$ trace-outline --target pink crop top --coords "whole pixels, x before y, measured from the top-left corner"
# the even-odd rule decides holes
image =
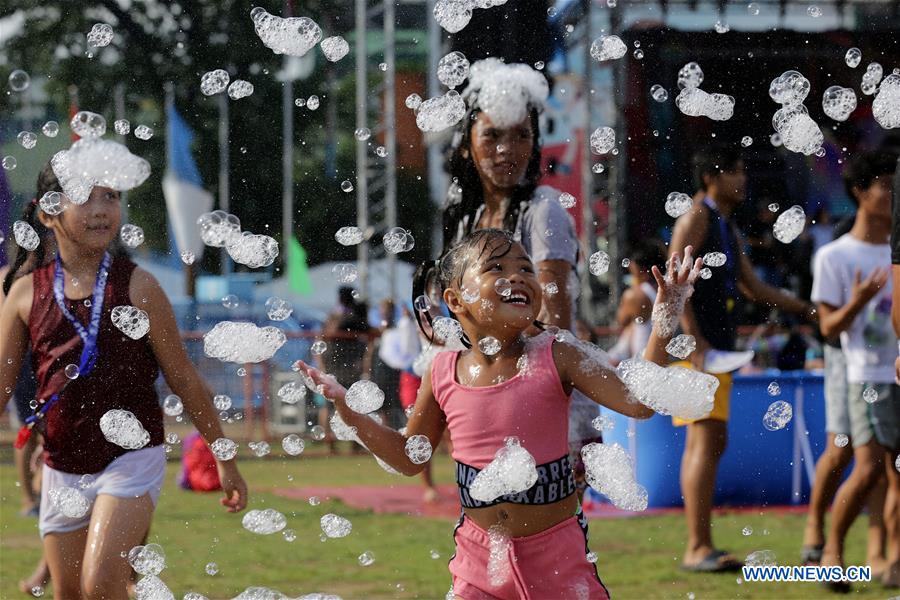
[[[527,365],[517,375],[502,383],[483,387],[468,387],[457,382],[456,367],[459,352],[440,352],[433,360],[431,373],[434,396],[445,415],[453,446],[452,455],[457,464],[457,480],[460,490],[460,499],[464,507],[480,507],[505,502],[528,504],[548,504],[566,497],[575,491],[574,479],[568,457],[568,414],[569,398],[565,393],[552,355],[553,335],[546,333],[531,339],[527,352]],[[516,436],[522,445],[534,458],[538,466],[539,481],[528,491],[499,498],[491,503],[481,503],[468,495],[468,488],[477,473],[492,461],[497,451],[503,447],[505,438]]]

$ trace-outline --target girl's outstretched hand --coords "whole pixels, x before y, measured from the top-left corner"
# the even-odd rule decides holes
[[[667,337],[673,335],[677,326],[686,301],[692,295],[695,282],[699,275],[703,262],[702,258],[693,259],[692,254],[693,248],[689,245],[684,250],[685,254],[682,260],[677,252],[668,259],[665,275],[661,272],[657,266],[652,266],[651,270],[658,286],[658,290],[651,317],[660,335]]]
[[[232,513],[241,511],[246,507],[248,500],[248,491],[246,483],[238,470],[235,462],[231,460],[229,461],[217,461],[218,472],[222,489],[225,495],[220,501],[222,505],[226,507],[228,511]]]
[[[294,362],[294,367],[301,372],[307,375],[319,388],[319,393],[332,402],[337,401],[341,401],[345,400],[346,390],[335,378],[335,377],[307,364],[301,360]]]

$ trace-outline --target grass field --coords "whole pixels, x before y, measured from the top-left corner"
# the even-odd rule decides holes
[[[177,465],[170,462],[166,485],[153,523],[150,539],[164,547],[168,564],[161,576],[179,599],[190,590],[202,593],[211,599],[233,597],[249,586],[268,586],[291,596],[318,591],[337,594],[344,598],[443,598],[450,584],[446,563],[452,551],[452,521],[362,512],[330,500],[314,506],[274,495],[273,488],[310,485],[371,485],[411,482],[384,473],[370,458],[362,456],[332,458],[303,456],[294,459],[245,459],[240,466],[251,487],[251,508],[273,507],[288,516],[288,527],[296,531],[296,540],[288,543],[281,534],[260,537],[242,529],[239,516],[226,514],[218,504],[218,495],[183,492],[174,484]],[[591,548],[599,554],[600,573],[615,598],[625,598],[698,598],[820,598],[829,594],[816,584],[752,584],[739,582],[736,575],[701,575],[681,573],[678,568],[684,533],[683,519],[678,515],[591,521]],[[11,464],[0,465],[0,599],[23,597],[16,589],[16,580],[29,573],[40,553],[36,522],[18,517],[19,497]],[[803,517],[772,513],[734,514],[717,517],[714,524],[717,543],[741,556],[757,549],[774,550],[780,564],[792,564],[797,560]],[[347,538],[320,542],[319,516],[332,511],[353,521],[353,531]],[[849,564],[861,564],[864,557],[865,518],[852,529],[848,547]],[[854,586],[855,597],[884,598],[893,595],[878,583]],[[452,469],[447,456],[437,457],[437,475],[439,482],[452,482]],[[369,567],[360,566],[357,557],[364,551],[372,552],[376,561]],[[205,564],[215,561],[220,569],[216,576],[206,575]],[[745,538],[740,531],[749,525],[755,533]],[[437,550],[441,558],[431,559],[430,550]]]

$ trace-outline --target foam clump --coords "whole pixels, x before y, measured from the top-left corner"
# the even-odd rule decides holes
[[[837,121],[846,121],[851,113],[857,106],[857,98],[853,89],[839,86],[831,86],[824,91],[822,104],[825,114],[829,117]]]
[[[582,447],[581,454],[585,467],[586,482],[593,488],[610,499],[614,506],[622,510],[637,511],[647,510],[648,502],[647,490],[635,481],[631,459],[626,451],[617,444],[610,445],[601,443],[592,443]]]
[[[159,544],[151,544],[135,546],[129,552],[127,556],[128,561],[134,571],[140,575],[148,575],[155,576],[160,574],[166,568],[165,554],[162,547]]]
[[[130,411],[119,409],[113,409],[108,411],[101,417],[99,425],[106,440],[128,450],[135,450],[146,446],[150,441],[150,436],[136,416]]]
[[[70,487],[60,487],[49,490],[48,494],[51,502],[55,508],[65,516],[69,518],[76,519],[83,517],[88,513],[91,507],[90,501],[77,489]]]
[[[590,53],[591,57],[600,62],[622,58],[627,52],[628,48],[621,38],[615,35],[601,36],[593,41],[590,48]]]
[[[472,17],[472,13],[475,8],[479,8],[484,9],[505,4],[508,0],[437,0],[433,10],[433,15],[438,24],[449,33],[457,33],[467,26]]]
[[[476,475],[470,486],[470,494],[472,498],[481,502],[490,502],[501,496],[523,492],[532,487],[537,480],[538,476],[535,459],[525,448],[520,445],[520,441],[513,436],[505,439],[505,446],[499,449],[490,463]]]
[[[268,360],[286,343],[285,334],[279,329],[273,326],[259,327],[252,323],[223,321],[216,324],[213,329],[203,335],[204,345],[204,353],[211,358],[216,358],[224,362],[242,363],[256,363]]]
[[[725,94],[715,93],[710,94],[697,87],[688,87],[683,89],[676,98],[676,105],[682,113],[688,116],[705,116],[713,120],[722,121],[730,119],[733,115],[735,103],[734,97]]]
[[[306,17],[299,17],[283,18],[269,13],[260,7],[256,7],[250,12],[256,33],[266,47],[270,48],[275,54],[283,54],[291,56],[303,56],[322,40],[322,30],[313,20]]]
[[[718,379],[711,375],[679,366],[662,367],[652,362],[637,358],[623,360],[616,369],[616,373],[628,389],[630,394],[641,403],[660,414],[674,416],[688,420],[703,418],[712,411],[714,394],[719,384]]]
[[[278,532],[285,528],[287,524],[286,517],[280,512],[273,509],[269,509],[261,510],[255,509],[247,512],[242,519],[242,525],[247,531],[261,535],[269,535]]]
[[[419,129],[425,133],[438,132],[453,126],[461,120],[467,111],[465,103],[456,90],[450,90],[446,94],[429,99],[421,103],[416,115],[416,123]]]
[[[795,205],[790,208],[779,215],[773,227],[773,236],[779,241],[786,244],[791,242],[801,234],[806,224],[806,216],[802,206]]]
[[[796,71],[787,71],[772,81],[770,85],[769,94],[771,98],[783,106],[773,116],[773,127],[779,135],[783,146],[793,152],[809,155],[819,152],[825,137],[818,125],[809,115],[803,101],[809,93],[810,83],[803,75]]]
[[[262,234],[253,234],[246,231],[235,237],[225,246],[230,257],[236,262],[252,268],[266,267],[271,265],[279,253],[278,242],[270,236]]]
[[[347,405],[354,411],[361,414],[367,414],[378,410],[384,405],[385,395],[376,383],[370,380],[361,380],[352,384],[346,392],[345,400]]]
[[[900,75],[893,73],[884,78],[873,101],[872,107],[873,117],[879,125],[886,129],[891,129],[900,127]]]
[[[95,133],[100,130],[95,128],[94,133],[75,142],[69,149],[57,152],[51,159],[51,166],[65,194],[73,204],[83,204],[87,201],[94,186],[106,187],[119,191],[125,191],[135,188],[146,180],[151,171],[149,163],[144,159],[132,154],[124,145],[114,141],[101,139]],[[105,120],[102,129],[105,133]]]
[[[144,336],[149,330],[150,326],[148,314],[144,311],[136,307],[127,305],[121,305],[113,308],[111,312],[111,319],[115,327],[130,338],[136,340]]]
[[[469,69],[469,84],[462,93],[463,97],[476,104],[491,120],[496,127],[507,128],[517,125],[527,118],[529,107],[542,107],[548,98],[549,88],[546,77],[529,66],[521,63],[507,64],[495,57],[474,62]]]
[[[438,64],[437,75],[439,81],[449,88],[455,88],[462,84],[469,75],[470,63],[463,53],[458,51],[453,51],[441,58]]]

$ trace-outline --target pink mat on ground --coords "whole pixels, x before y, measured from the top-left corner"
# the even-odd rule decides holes
[[[438,500],[431,503],[424,502],[423,497],[424,487],[414,485],[322,487],[280,488],[273,490],[275,494],[287,498],[305,501],[314,496],[324,499],[338,500],[351,507],[381,514],[389,513],[438,518],[456,518],[461,513],[455,484],[438,486]],[[625,518],[639,516],[677,514],[683,512],[680,507],[650,509],[638,513],[620,510],[609,504],[592,502],[584,507],[588,518]],[[783,506],[761,507],[728,507],[716,509],[715,514],[760,512],[761,511],[801,514],[806,512],[806,506]]]

